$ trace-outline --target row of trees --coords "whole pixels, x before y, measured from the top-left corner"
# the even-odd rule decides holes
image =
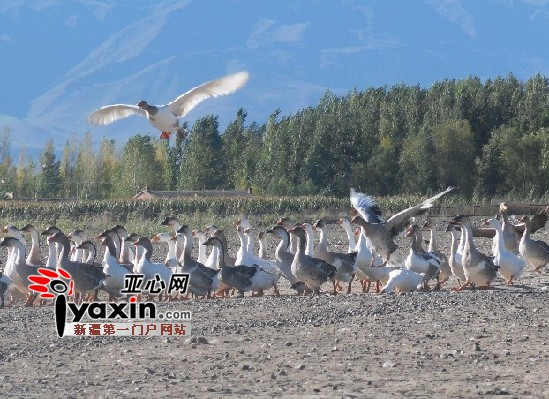
[[[549,79],[538,74],[524,83],[509,75],[484,82],[475,77],[437,82],[427,89],[401,84],[390,87],[370,88],[364,91],[355,90],[341,97],[327,91],[316,107],[309,107],[287,117],[275,110],[264,124],[246,122],[246,110],[240,109],[224,131],[220,132],[217,117],[207,116],[194,122],[188,140],[171,143],[144,135],[133,136],[119,149],[114,140],[103,140],[99,146],[93,144],[89,133],[80,140],[76,137],[67,142],[60,156],[50,141],[46,144],[38,164],[23,153],[15,166],[10,158],[9,131],[5,131],[0,144],[0,175],[5,191],[14,191],[18,198],[51,197],[105,198],[128,197],[144,186],[158,190],[254,188],[256,192],[291,195],[319,193],[346,196],[351,185],[374,195],[392,195],[402,193],[426,194],[451,185],[457,186],[464,197],[515,196],[537,198],[547,194],[549,162]]]

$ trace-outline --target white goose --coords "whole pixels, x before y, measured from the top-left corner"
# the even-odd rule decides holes
[[[358,251],[357,243],[355,239],[355,238],[351,224],[348,219],[344,218],[340,218],[338,222],[338,223],[345,231],[347,235],[349,244],[347,253],[348,252],[349,253],[353,252]]]
[[[21,230],[30,234],[31,236],[31,248],[27,256],[27,263],[38,266],[42,266],[45,264],[41,258],[40,253],[40,248],[39,235],[35,227],[30,224],[26,224]]]
[[[211,251],[204,264],[205,266],[216,269],[219,263],[218,261],[220,257],[219,248],[218,246],[211,245]],[[216,225],[211,224],[205,228],[205,231],[212,237],[217,229]]]
[[[74,247],[74,251],[71,256],[71,260],[77,262],[84,262],[85,259],[87,259],[88,255],[83,248],[78,248],[82,242],[88,240],[88,238],[84,231],[80,229],[77,229],[68,234],[67,238],[75,243]]]
[[[122,295],[120,291],[124,288],[124,283],[125,277],[130,271],[118,263],[116,253],[116,249],[114,244],[112,235],[110,234],[102,238],[101,245],[105,247],[105,252],[102,264],[103,264],[103,272],[105,273],[106,277],[103,283],[103,287],[109,294],[111,300]]]
[[[435,289],[440,289],[440,281],[439,277],[441,260],[433,253],[425,251],[422,246],[422,236],[421,231],[418,225],[412,224],[406,231],[405,236],[413,238],[409,254],[405,261],[405,267],[410,270],[412,270],[419,274],[424,274],[424,284],[425,288],[429,288],[427,284],[430,279],[436,278],[437,282]]]
[[[499,266],[499,272],[506,280],[508,284],[513,284],[515,279],[520,278],[526,265],[525,259],[512,252],[507,250],[506,246],[506,242],[504,238],[504,233],[502,225],[497,218],[493,218],[486,221],[485,224],[495,229],[496,235],[494,239],[495,243],[494,260],[495,265]]]
[[[424,275],[416,273],[412,270],[406,269],[398,269],[390,272],[388,281],[381,291],[380,294],[393,292],[393,290],[397,290],[401,293],[412,292],[420,289],[424,280]]]
[[[132,115],[138,115],[147,117],[152,125],[162,132],[160,138],[165,139],[169,138],[172,132],[177,132],[184,139],[187,133],[179,125],[178,117],[183,117],[201,102],[209,98],[212,98],[233,93],[245,85],[249,76],[245,71],[223,77],[203,84],[184,93],[168,104],[156,106],[150,105],[145,101],[140,101],[137,105],[117,104],[104,106],[90,114],[88,119],[90,123],[98,125],[108,125],[120,119],[128,117]]]
[[[153,248],[150,238],[146,237],[141,237],[132,243],[136,246],[143,248],[143,254],[139,260],[133,272],[144,275],[144,279],[143,283],[150,280],[155,280],[155,275],[157,275],[164,281],[166,289],[168,288],[172,273],[172,271],[169,267],[162,263],[154,263],[151,261]],[[165,290],[165,298],[168,299],[167,290]]]
[[[152,237],[151,240],[152,243],[165,242],[168,246],[168,251],[164,263],[167,264],[174,258],[177,262],[176,249],[176,241],[172,240],[172,235],[165,232],[161,232]]]
[[[205,245],[202,245],[206,242],[207,238],[206,234],[203,231],[199,230],[192,230],[192,233],[193,237],[197,237],[199,242],[198,243],[198,262],[199,262],[205,265],[208,259],[208,257],[206,249],[207,249]]]
[[[249,252],[246,246],[247,243],[246,238],[241,226],[237,225],[237,233],[241,242],[241,246],[239,250],[239,257],[237,257],[236,265],[241,266],[246,266],[250,267],[257,266],[259,270],[257,272],[251,279],[252,281],[252,291],[257,292],[257,296],[263,295],[263,291],[273,288],[276,296],[279,296],[280,294],[276,285],[282,273],[281,272],[276,265],[276,262],[267,259],[263,259]]]
[[[457,235],[457,231],[454,225],[448,225],[447,229],[446,231],[450,233],[451,237],[451,243],[450,254],[448,258],[448,262],[453,276],[458,280],[458,287],[460,287],[466,280],[461,262],[457,260],[458,255],[457,251],[458,243]],[[462,229],[462,237],[464,233],[464,229]]]

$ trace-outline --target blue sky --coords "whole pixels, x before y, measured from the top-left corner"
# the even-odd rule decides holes
[[[117,103],[135,104],[142,98],[154,104],[165,103],[198,84],[240,70],[250,71],[250,81],[242,90],[232,95],[206,101],[194,109],[186,118],[190,122],[209,114],[218,115],[222,130],[241,106],[248,111],[248,122],[264,123],[277,107],[286,115],[316,104],[326,89],[342,95],[350,90],[404,83],[428,87],[438,80],[463,78],[472,75],[485,79],[512,74],[524,81],[537,73],[549,75],[549,0],[284,0],[268,1],[246,0],[168,0],[163,2],[108,0],[1,0],[0,8],[0,129],[10,128],[13,151],[25,146],[32,154],[35,148],[41,149],[46,139],[53,138],[58,150],[74,132],[81,136],[89,130],[99,140],[104,137],[116,139],[120,144],[136,133],[156,133],[144,118],[134,116],[105,127],[87,125],[87,115],[102,105]]]

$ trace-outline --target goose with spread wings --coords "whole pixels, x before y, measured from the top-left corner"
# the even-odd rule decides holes
[[[409,224],[410,218],[423,214],[432,206],[435,200],[452,191],[455,187],[448,187],[446,190],[414,206],[408,208],[392,216],[386,222],[381,216],[381,210],[373,198],[352,188],[350,194],[350,199],[352,206],[356,209],[352,212],[354,215],[351,222],[363,227],[366,235],[370,241],[375,252],[384,259],[387,264],[392,253],[396,252],[397,246],[393,239]]]
[[[88,119],[91,124],[100,125],[108,125],[120,119],[128,117],[132,115],[139,115],[147,117],[154,127],[162,132],[160,138],[167,140],[174,131],[183,139],[187,136],[185,130],[179,126],[179,122],[178,118],[184,116],[200,103],[207,99],[229,94],[233,93],[245,85],[249,77],[248,72],[242,71],[203,84],[193,88],[181,95],[171,102],[164,105],[151,105],[143,100],[136,105],[121,104],[107,105],[100,108],[89,115]]]

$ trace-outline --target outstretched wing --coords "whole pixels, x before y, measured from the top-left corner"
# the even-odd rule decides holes
[[[146,116],[146,112],[142,109],[137,106],[133,105],[121,104],[110,105],[104,106],[90,114],[88,118],[88,121],[93,124],[100,125],[107,125],[112,123],[120,119],[128,117],[132,115],[137,115]]]
[[[350,200],[352,205],[358,212],[362,218],[366,221],[370,223],[383,223],[384,221],[381,217],[381,210],[378,205],[373,198],[363,193],[357,192],[354,188],[350,188]]]
[[[405,228],[408,223],[410,218],[419,215],[423,214],[430,208],[431,208],[435,200],[452,191],[455,187],[448,187],[446,190],[424,201],[419,204],[406,209],[392,216],[387,222],[387,228],[390,232],[392,237],[396,236],[397,234]]]
[[[186,92],[168,104],[169,111],[179,117],[186,115],[189,112],[197,105],[201,102],[209,98],[212,98],[233,93],[245,85],[249,77],[248,72],[244,71],[230,75],[205,83]]]

